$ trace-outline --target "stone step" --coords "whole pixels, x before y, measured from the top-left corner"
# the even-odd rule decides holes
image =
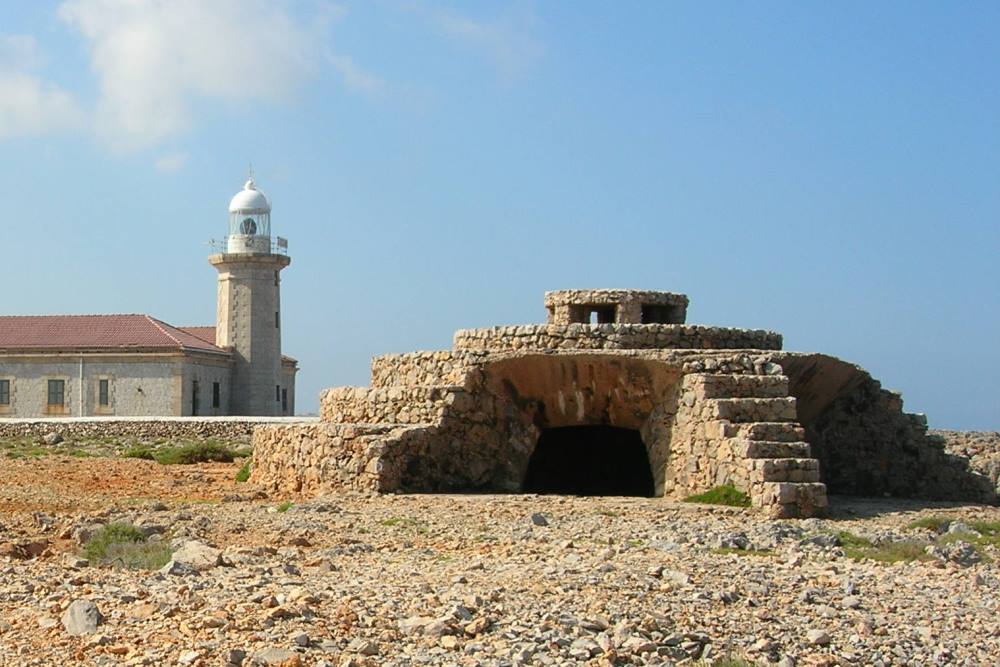
[[[812,458],[767,458],[765,459],[748,459],[747,463],[749,467],[751,483],[772,482],[820,482],[819,461]]]
[[[709,399],[705,401],[708,406],[708,419],[727,420],[731,422],[740,423],[768,421],[796,421],[796,402],[794,397],[783,397],[781,398],[729,398]]]
[[[788,378],[783,375],[714,374],[695,374],[685,376],[685,382],[697,391],[705,398],[779,398],[788,396],[789,384]]]
[[[356,387],[342,387],[326,390],[320,396],[320,415],[322,421],[337,423],[374,423],[427,424],[436,422],[447,408],[468,399],[468,392],[458,385],[437,385],[433,386],[395,386],[378,388]]]
[[[736,451],[745,458],[756,459],[808,458],[812,455],[808,442],[800,441],[789,442],[760,440],[745,440],[736,445]]]
[[[783,482],[765,482],[755,487],[752,493],[754,504],[765,508],[772,518],[789,518],[810,517],[823,514],[827,506],[827,492],[825,484],[817,482],[807,483]]]
[[[724,435],[728,437],[734,437],[749,440],[792,442],[804,441],[805,430],[798,424],[794,422],[779,422],[762,421],[740,424],[729,424]]]

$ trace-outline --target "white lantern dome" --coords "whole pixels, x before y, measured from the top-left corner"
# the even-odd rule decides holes
[[[236,213],[243,212],[248,213],[269,213],[271,210],[271,205],[264,193],[257,189],[253,178],[251,177],[246,182],[243,189],[232,198],[229,207],[229,213]]]
[[[231,200],[229,206],[229,233],[226,243],[226,252],[245,254],[270,254],[272,250],[270,225],[271,205],[267,197],[257,188],[252,174],[242,189]]]

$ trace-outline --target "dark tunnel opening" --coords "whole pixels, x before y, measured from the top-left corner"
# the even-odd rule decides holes
[[[637,496],[650,497],[654,495],[654,482],[647,451],[637,430],[603,426],[574,426],[543,429],[530,460],[523,487],[526,493],[609,496]]]

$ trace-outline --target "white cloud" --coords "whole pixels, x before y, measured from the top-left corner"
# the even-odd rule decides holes
[[[16,136],[35,135],[72,129],[82,124],[83,115],[72,95],[55,85],[43,81],[30,71],[41,65],[42,59],[34,38],[24,35],[0,35],[0,140]]]
[[[178,171],[186,164],[188,157],[187,153],[175,153],[162,156],[154,162],[155,168],[161,172],[168,173]]]
[[[501,78],[509,81],[521,75],[540,58],[545,49],[535,35],[537,20],[533,12],[526,9],[513,11],[493,20],[478,20],[444,10],[434,11],[430,14],[432,22],[440,32],[449,37],[465,43],[481,51],[492,63]]]
[[[331,54],[327,56],[328,61],[341,76],[346,87],[350,90],[370,95],[382,95],[387,88],[385,81],[364,69],[348,56],[336,55]]]
[[[298,22],[277,3],[266,0],[67,0],[59,7],[59,16],[84,36],[88,43],[92,68],[99,81],[99,95],[96,107],[96,131],[115,149],[130,150],[152,146],[191,126],[195,107],[199,100],[212,99],[238,103],[286,100],[312,73],[323,50],[323,29]]]

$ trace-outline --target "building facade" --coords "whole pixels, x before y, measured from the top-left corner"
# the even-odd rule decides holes
[[[218,272],[217,326],[176,327],[148,315],[0,316],[0,417],[246,415],[277,416],[294,415],[297,361],[281,354],[280,271],[290,264],[285,239],[271,239],[270,202],[250,178],[229,206],[229,232],[220,251],[208,259]]]

